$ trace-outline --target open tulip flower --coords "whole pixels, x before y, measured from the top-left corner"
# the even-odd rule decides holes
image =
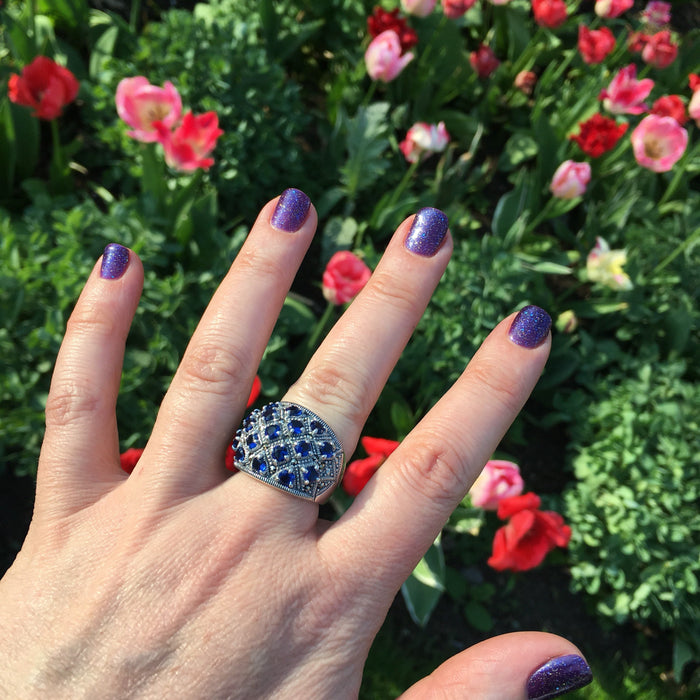
[[[76,98],[79,88],[79,83],[71,71],[45,56],[37,56],[31,63],[22,69],[21,75],[11,75],[8,84],[8,95],[10,100],[17,104],[33,108],[33,115],[44,120],[53,120],[62,114],[63,108]]]
[[[603,102],[605,109],[614,114],[640,114],[647,110],[647,106],[644,102],[654,86],[654,80],[648,79],[636,80],[636,67],[633,63],[619,70],[613,79],[607,89],[602,90],[599,97]]]
[[[150,84],[146,77],[140,76],[123,79],[118,85],[115,97],[117,111],[121,119],[133,129],[127,135],[141,142],[155,142],[161,139],[155,123],[159,122],[167,129],[171,129],[179,122],[182,111],[181,99],[179,93],[171,82],[165,82],[162,88]]]
[[[635,157],[639,164],[655,172],[668,172],[684,153],[688,142],[688,133],[673,117],[667,116],[663,117],[655,114],[650,114],[642,120],[631,134],[631,140]]]
[[[573,199],[584,194],[591,177],[591,169],[589,164],[584,162],[576,162],[572,160],[567,160],[562,163],[554,173],[550,186],[550,190],[555,197],[562,199]]]
[[[171,132],[164,123],[159,121],[154,122],[158,135],[158,139],[164,150],[166,161],[171,167],[184,172],[192,172],[198,169],[207,169],[214,163],[214,159],[209,156],[216,144],[217,139],[223,132],[218,126],[218,117],[215,111],[196,116],[189,112],[184,115],[181,125]]]
[[[586,263],[586,271],[588,278],[591,282],[597,282],[615,290],[622,291],[632,289],[633,285],[628,275],[624,272],[623,267],[627,260],[626,250],[621,249],[611,250],[606,240],[597,236],[595,245],[588,255]]]
[[[611,19],[619,16],[626,11],[632,8],[635,0],[596,0],[594,11],[599,17]]]
[[[445,127],[444,122],[440,122],[436,125],[423,122],[418,122],[409,129],[404,140],[398,145],[407,161],[412,163],[417,162],[423,158],[426,158],[432,154],[444,151],[449,141],[450,137]]]

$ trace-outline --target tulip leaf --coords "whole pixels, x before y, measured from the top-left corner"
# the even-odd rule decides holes
[[[14,178],[16,162],[16,138],[10,103],[7,99],[3,99],[0,103],[0,192],[10,194],[12,189]]]
[[[402,586],[402,594],[409,613],[414,622],[422,627],[427,623],[445,588],[446,570],[440,535],[438,537]]]

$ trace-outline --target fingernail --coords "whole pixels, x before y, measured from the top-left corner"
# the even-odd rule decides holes
[[[311,204],[310,200],[306,194],[300,190],[292,188],[288,188],[282,193],[279,199],[271,218],[271,224],[274,228],[289,232],[296,232],[302,225],[306,219]]]
[[[129,262],[129,250],[120,244],[112,243],[106,246],[103,253],[100,275],[103,279],[119,279],[125,272]]]
[[[554,698],[587,685],[592,681],[592,673],[590,668],[582,657],[571,654],[552,659],[533,672],[527,683],[528,700],[546,700],[550,698]]]
[[[446,234],[448,227],[448,217],[441,211],[434,208],[426,207],[417,212],[410,230],[407,235],[404,244],[406,249],[416,254],[426,257],[431,257],[436,253]]]
[[[548,313],[538,306],[530,305],[522,308],[513,321],[509,331],[509,336],[512,342],[522,347],[529,348],[534,348],[540,345],[548,335],[552,323],[551,318]]]

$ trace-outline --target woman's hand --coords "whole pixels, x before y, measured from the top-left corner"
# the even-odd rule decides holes
[[[143,284],[143,269],[135,253],[110,245],[92,273],[70,319],[57,362],[46,410],[47,427],[39,465],[34,519],[21,552],[0,585],[0,696],[16,698],[356,698],[365,658],[395,594],[472,483],[527,398],[543,368],[550,347],[548,317],[539,310],[506,319],[494,329],[458,381],[401,444],[341,518],[332,524],[318,519],[318,505],[293,497],[243,473],[228,474],[223,467],[225,450],[241,420],[252,382],[280,308],[316,228],[316,214],[303,193],[290,189],[264,207],[242,249],[203,316],[163,402],[144,453],[130,477],[121,470],[115,409],[125,342]],[[400,225],[374,274],[284,397],[317,413],[334,429],[348,457],[352,454],[365,421],[444,270],[453,248],[445,216],[428,208]],[[456,656],[406,692],[405,698],[500,698],[551,697],[552,674],[528,688],[528,677],[553,657],[566,689],[582,684],[588,671],[573,644],[549,634],[523,633],[491,639]]]

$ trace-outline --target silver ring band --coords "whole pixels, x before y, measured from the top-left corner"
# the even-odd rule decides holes
[[[297,497],[319,503],[326,500],[342,479],[345,463],[343,451],[340,442],[328,424],[315,413],[297,404],[281,401],[268,404],[260,409],[256,409],[246,417],[232,442],[234,467],[272,486]]]

